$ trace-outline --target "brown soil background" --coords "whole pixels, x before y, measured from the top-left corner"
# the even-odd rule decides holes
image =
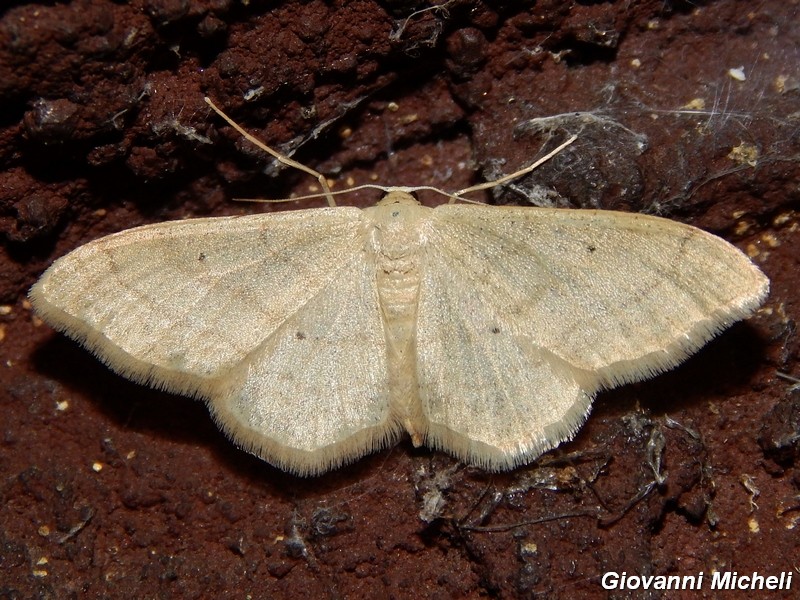
[[[141,0],[14,3],[0,15],[0,359],[0,598],[574,597],[712,597],[714,592],[607,592],[599,584],[604,571],[665,575],[729,570],[775,574],[798,570],[800,394],[778,372],[800,376],[796,324],[799,314],[800,5],[795,1],[640,2],[452,1],[445,8],[412,14],[430,4],[410,1],[264,2]],[[406,442],[319,478],[291,477],[236,449],[215,427],[201,403],[139,387],[109,372],[86,352],[34,319],[25,292],[51,261],[88,240],[135,225],[189,216],[240,214],[273,208],[229,201],[234,197],[285,197],[315,182],[275,167],[221,122],[202,102],[206,93],[258,136],[340,182],[434,185],[451,191],[530,163],[550,137],[579,134],[579,141],[541,169],[488,200],[523,204],[545,186],[557,190],[557,205],[642,211],[683,220],[727,238],[749,253],[773,281],[771,296],[756,317],[727,331],[683,366],[654,380],[599,395],[588,423],[574,439],[529,467],[491,475]],[[364,192],[353,201],[369,205],[376,195]]]

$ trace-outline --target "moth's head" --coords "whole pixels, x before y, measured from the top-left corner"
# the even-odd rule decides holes
[[[397,188],[389,188],[387,192],[379,202],[377,202],[376,206],[383,206],[396,204],[405,205],[419,205],[420,203],[408,190]]]

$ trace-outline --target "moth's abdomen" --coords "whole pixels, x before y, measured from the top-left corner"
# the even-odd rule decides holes
[[[420,445],[424,438],[425,422],[422,418],[418,390],[416,371],[417,358],[415,337],[417,316],[417,300],[420,280],[418,268],[404,272],[397,270],[385,270],[379,267],[377,275],[377,286],[387,344],[389,389],[391,394],[390,402],[396,417],[408,431],[416,445]]]

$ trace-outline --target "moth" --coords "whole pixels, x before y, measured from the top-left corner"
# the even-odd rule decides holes
[[[726,327],[753,314],[768,294],[769,280],[741,251],[722,239],[691,226],[652,216],[597,210],[574,210],[448,203],[434,208],[420,205],[408,188],[388,187],[378,204],[368,209],[340,206],[246,216],[192,219],[141,226],[95,240],[56,260],[29,292],[33,307],[43,320],[88,348],[114,371],[137,382],[203,399],[217,423],[240,447],[281,468],[302,475],[319,474],[395,442],[405,431],[416,445],[427,445],[489,470],[505,470],[530,461],[573,436],[586,419],[596,392],[653,376],[678,364]],[[319,178],[331,205],[335,203],[322,175],[271,150],[208,103],[244,135],[270,154]],[[498,181],[459,191],[450,198],[501,183],[533,168],[537,164]]]

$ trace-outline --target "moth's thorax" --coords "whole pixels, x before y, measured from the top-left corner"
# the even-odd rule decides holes
[[[410,433],[415,444],[421,444],[425,431],[415,373],[416,356],[415,343],[418,297],[421,275],[420,267],[423,224],[429,216],[432,209],[422,206],[409,193],[402,191],[391,191],[375,206],[366,210],[370,228],[369,243],[376,269],[376,283],[382,309],[388,350],[389,374],[396,416]]]
[[[368,251],[372,253],[376,268],[378,289],[382,296],[386,295],[391,304],[415,304],[419,280],[419,264],[421,251],[423,224],[432,209],[422,206],[409,193],[398,191],[391,191],[376,206],[366,209],[369,230],[368,241]]]
[[[417,254],[420,243],[421,222],[427,218],[431,209],[423,206],[407,192],[399,191],[391,191],[375,206],[365,210],[370,219],[372,228],[371,237],[376,253],[390,262],[412,255]]]

